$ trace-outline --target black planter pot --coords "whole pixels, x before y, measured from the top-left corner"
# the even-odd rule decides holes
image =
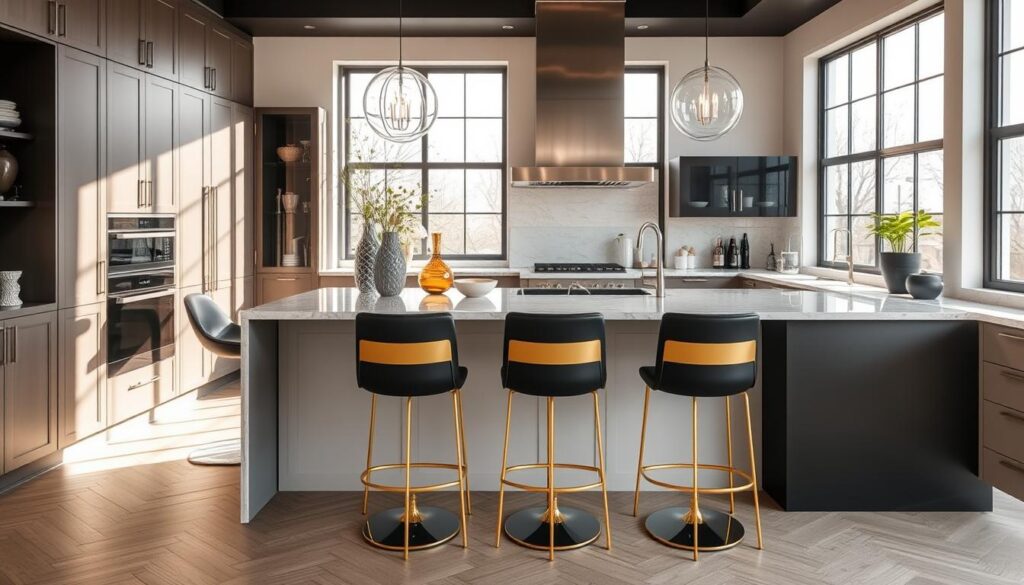
[[[881,271],[887,287],[890,293],[901,294],[907,294],[906,280],[909,275],[920,272],[921,258],[921,253],[907,253],[881,252]]]
[[[922,273],[909,275],[906,280],[906,287],[913,298],[924,300],[932,300],[938,297],[941,293],[943,289],[943,283],[941,277],[935,274],[926,274]]]

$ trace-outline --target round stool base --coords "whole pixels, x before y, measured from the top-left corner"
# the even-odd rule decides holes
[[[430,548],[446,543],[459,533],[460,525],[458,517],[447,510],[435,507],[422,506],[418,508],[419,521],[411,523],[409,527],[409,550],[417,550]],[[389,550],[404,550],[404,506],[386,510],[373,515],[365,523],[362,532],[364,538],[372,545]]]
[[[666,545],[687,550],[694,550],[694,525],[685,521],[689,508],[683,507],[672,507],[657,511],[648,516],[645,522],[645,527],[652,537]],[[716,551],[730,548],[738,544],[744,536],[744,529],[741,523],[732,516],[728,514],[708,509],[700,509],[704,521],[698,525],[697,544],[698,551]]]
[[[560,522],[556,522],[554,532],[555,550],[569,550],[583,547],[595,541],[601,533],[600,523],[592,514],[576,508],[568,507],[557,507]],[[505,531],[508,537],[518,544],[532,549],[549,550],[550,532],[547,507],[535,507],[519,511],[509,516],[505,521]]]

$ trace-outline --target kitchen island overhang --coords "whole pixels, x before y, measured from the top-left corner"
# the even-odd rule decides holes
[[[505,398],[499,377],[504,316],[510,312],[604,313],[608,330],[608,383],[603,392],[609,489],[632,491],[638,451],[643,387],[636,368],[653,363],[660,317],[667,312],[714,313],[754,312],[762,317],[761,377],[751,393],[762,486],[786,510],[991,510],[991,489],[978,478],[978,362],[977,324],[970,313],[937,303],[882,296],[782,290],[670,290],[665,297],[523,297],[513,289],[498,289],[479,299],[464,298],[453,290],[446,296],[430,296],[415,288],[389,298],[361,295],[351,288],[315,290],[242,312],[242,522],[248,522],[280,491],[360,491],[359,475],[364,466],[370,396],[355,386],[354,316],[363,311],[387,313],[447,311],[455,317],[461,362],[471,371],[464,392],[470,480],[475,490],[497,489]],[[689,401],[656,393],[648,443],[649,462],[684,460],[689,448]],[[558,458],[589,463],[595,458],[588,406],[567,401],[559,412]],[[445,439],[422,425],[449,415],[446,401],[417,401],[413,428],[422,430],[413,452],[414,460],[444,460],[455,457]],[[716,400],[701,401],[701,462],[718,463],[725,459],[724,407]],[[521,396],[514,423],[527,437],[510,452],[510,462],[542,461],[543,427],[538,425],[538,410]],[[374,462],[402,460],[398,431],[401,417],[396,403],[394,412],[380,411]],[[742,467],[747,458],[734,454]]]

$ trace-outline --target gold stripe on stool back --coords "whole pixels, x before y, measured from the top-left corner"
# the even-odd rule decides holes
[[[663,362],[690,365],[716,366],[735,365],[754,362],[756,358],[756,340],[727,343],[706,343],[666,340],[663,352]]]
[[[587,341],[553,343],[555,342],[533,342],[517,340],[510,340],[508,348],[508,361],[513,362],[534,365],[576,365],[600,362],[602,358],[601,351],[601,341],[596,339]]]
[[[421,365],[446,362],[452,361],[452,353],[450,341],[446,339],[437,341],[397,343],[372,341],[363,339],[359,341],[359,361],[363,362],[387,365]]]

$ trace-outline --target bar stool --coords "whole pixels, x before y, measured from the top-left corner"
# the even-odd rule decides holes
[[[644,526],[654,538],[666,545],[693,551],[693,559],[697,561],[699,551],[723,550],[737,545],[744,536],[743,526],[733,515],[735,511],[735,493],[750,490],[753,494],[758,550],[763,548],[748,391],[756,381],[759,319],[756,315],[705,315],[665,314],[661,322],[656,367],[640,367],[640,375],[646,385],[633,514],[638,514],[640,478],[660,487],[691,494],[689,508],[669,507],[649,515]],[[651,389],[692,398],[692,463],[645,465],[643,461]],[[725,398],[727,457],[727,465],[698,464],[698,427],[697,398]],[[733,467],[730,397],[743,394],[751,469],[748,473]],[[692,486],[679,485],[652,478],[647,472],[665,469],[692,469]],[[729,514],[699,508],[699,494],[729,494]],[[729,478],[729,487],[699,488],[698,470],[725,471]],[[735,486],[736,474],[746,482]]]
[[[363,537],[373,545],[388,550],[401,550],[406,560],[410,551],[434,547],[451,540],[461,529],[463,548],[468,546],[466,516],[469,503],[466,457],[461,400],[461,389],[467,377],[467,369],[459,366],[454,322],[450,314],[384,315],[361,313],[356,316],[356,353],[358,386],[372,393],[366,470],[360,475],[364,488],[363,515],[367,514],[370,489],[404,494],[404,506],[383,511],[368,518],[363,529]],[[451,393],[457,464],[411,462],[412,399]],[[377,395],[405,398],[404,463],[373,465],[372,460]],[[417,506],[416,494],[444,489],[459,486],[460,516],[438,507]],[[429,468],[453,470],[458,477],[453,481],[418,486],[411,483],[411,470]],[[390,469],[404,469],[405,482],[402,486],[387,485],[371,481],[372,473]]]
[[[600,487],[602,491],[606,531],[606,548],[610,551],[612,545],[601,429],[598,390],[604,387],[606,380],[604,319],[600,314],[549,315],[509,313],[506,318],[503,365],[501,371],[503,385],[508,391],[506,420],[498,508],[498,520],[495,546],[500,548],[502,528],[513,541],[525,547],[548,551],[549,560],[553,560],[555,551],[579,548],[594,542],[602,532],[599,521],[587,511],[558,505],[558,494],[584,491]],[[585,395],[592,394],[598,457],[598,466],[554,462],[555,432],[555,399]],[[547,462],[507,466],[513,395],[517,393],[547,398]],[[547,494],[547,506],[523,509],[503,519],[505,485],[530,492]],[[598,481],[583,485],[555,487],[555,469],[572,469],[597,473]],[[529,469],[547,469],[547,482],[543,487],[509,480],[508,473]]]

